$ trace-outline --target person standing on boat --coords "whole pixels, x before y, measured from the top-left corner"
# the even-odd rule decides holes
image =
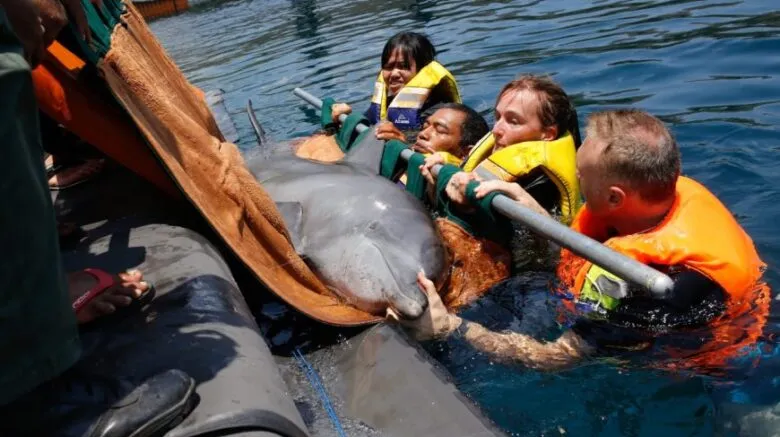
[[[63,435],[77,421],[82,420],[84,435],[128,435],[143,427],[153,430],[161,428],[174,418],[163,413],[183,411],[187,400],[191,398],[194,381],[182,372],[173,370],[154,376],[129,393],[118,389],[116,384],[95,379],[77,369],[81,350],[77,325],[109,314],[130,303],[149,289],[139,271],[115,275],[91,269],[65,276],[60,256],[54,211],[44,171],[36,102],[30,70],[42,60],[47,45],[56,34],[48,15],[41,14],[38,5],[51,6],[59,0],[0,0],[0,130],[4,143],[0,188],[3,206],[0,240],[5,254],[0,270],[0,341],[3,353],[0,374],[0,435]],[[81,26],[76,26],[83,35],[87,35]]]
[[[557,290],[567,314],[574,316],[574,323],[556,341],[542,342],[523,334],[494,332],[447,312],[430,281],[421,274],[417,280],[429,299],[429,310],[419,320],[402,322],[414,331],[419,338],[441,338],[456,334],[478,349],[498,359],[517,362],[534,369],[553,370],[569,367],[591,355],[612,355],[627,350],[647,349],[655,342],[665,342],[669,354],[694,366],[722,366],[745,346],[755,343],[768,313],[769,289],[760,281],[764,267],[751,240],[724,205],[702,185],[680,174],[680,155],[675,140],[660,120],[640,110],[619,110],[592,114],[588,120],[586,140],[577,153],[577,174],[586,202],[573,221],[572,228],[625,255],[664,271],[675,279],[674,289],[663,300],[652,298],[635,286],[565,249],[561,251],[557,272],[563,289]],[[525,206],[543,212],[534,197],[516,186],[487,180],[477,188],[477,197],[498,190]],[[701,329],[691,354],[685,355],[686,347],[663,335],[681,330]],[[674,364],[677,368],[686,366],[677,360]],[[729,322],[741,319],[735,326]]]
[[[435,60],[436,50],[428,38],[421,34],[413,32],[401,32],[390,38],[384,47],[381,58],[381,69],[375,82],[373,96],[368,109],[362,116],[352,115],[356,117],[365,118],[371,126],[378,124],[377,137],[384,140],[395,139],[413,141],[415,131],[419,130],[421,123],[421,114],[429,108],[440,103],[461,103],[460,93],[455,78],[445,67]],[[352,109],[347,103],[334,103],[332,107],[332,122],[338,125],[340,114],[351,114]]]

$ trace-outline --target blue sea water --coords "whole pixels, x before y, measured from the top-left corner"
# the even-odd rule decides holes
[[[606,108],[639,107],[663,118],[682,145],[683,172],[705,184],[726,204],[753,238],[767,268],[766,279],[775,290],[780,283],[780,238],[777,234],[780,212],[780,9],[774,0],[477,1],[439,0],[408,0],[331,2],[311,0],[192,0],[189,12],[151,22],[152,29],[191,82],[205,90],[222,89],[245,147],[253,140],[244,109],[247,98],[253,98],[258,116],[270,135],[280,140],[309,134],[316,126],[318,114],[291,94],[294,86],[349,102],[360,111],[367,106],[379,65],[379,55],[387,37],[401,30],[422,31],[431,37],[439,52],[438,59],[456,75],[465,101],[492,121],[492,108],[498,89],[520,72],[551,74],[575,100],[581,121],[591,112]],[[773,411],[780,398],[780,359],[775,356],[778,315],[774,298],[756,363],[751,361],[740,379],[721,379],[598,363],[551,375],[496,363],[465,348],[444,344],[433,347],[433,353],[449,368],[461,390],[477,401],[500,426],[514,435],[772,435],[780,432],[780,409]],[[525,289],[545,287],[535,277],[521,277],[507,285]]]

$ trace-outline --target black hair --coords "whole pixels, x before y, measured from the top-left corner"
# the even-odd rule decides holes
[[[459,146],[464,149],[477,144],[477,142],[489,132],[489,125],[483,116],[469,106],[458,103],[441,103],[431,107],[424,112],[421,117],[423,123],[431,115],[439,109],[451,109],[462,113],[465,115],[463,123],[461,126],[461,138]]]
[[[435,59],[436,51],[430,40],[425,36],[421,34],[413,32],[400,32],[389,39],[384,47],[381,58],[381,68],[388,63],[394,50],[399,49],[406,60],[414,60],[418,71],[425,67]]]

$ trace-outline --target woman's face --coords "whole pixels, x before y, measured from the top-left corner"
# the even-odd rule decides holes
[[[402,51],[396,48],[392,52],[386,64],[382,66],[382,76],[388,88],[388,96],[395,96],[417,73],[417,67],[414,59],[406,59]]]
[[[545,128],[539,117],[540,100],[537,94],[527,89],[507,91],[500,99],[495,109],[495,122],[492,130],[495,140],[496,147],[500,149],[507,146],[527,141],[554,140],[558,129]]]

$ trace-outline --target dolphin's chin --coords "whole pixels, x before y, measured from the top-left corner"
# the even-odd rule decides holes
[[[400,304],[395,304],[391,302],[367,302],[355,299],[350,299],[349,303],[357,308],[374,315],[383,317],[387,315],[388,310],[392,310],[397,316],[405,320],[414,320],[420,318],[425,312],[428,305],[427,301],[421,302],[417,302],[404,298],[407,301]]]
[[[391,305],[390,307],[396,315],[405,320],[415,320],[421,318],[427,308],[427,304],[423,305],[418,305],[414,307],[401,310]]]
[[[353,293],[336,292],[351,305],[361,310],[377,316],[384,317],[390,308],[396,315],[405,320],[414,320],[420,318],[426,311],[428,304],[427,297],[416,289],[414,290],[421,295],[414,295],[414,298],[399,294],[390,297],[388,301],[367,300],[356,297]],[[331,291],[336,291],[332,287]]]
[[[401,295],[397,296],[394,300],[389,303],[389,307],[400,317],[407,320],[414,320],[420,318],[425,312],[428,306],[428,302],[426,297],[422,292],[415,288],[414,292],[418,293],[411,297]]]

